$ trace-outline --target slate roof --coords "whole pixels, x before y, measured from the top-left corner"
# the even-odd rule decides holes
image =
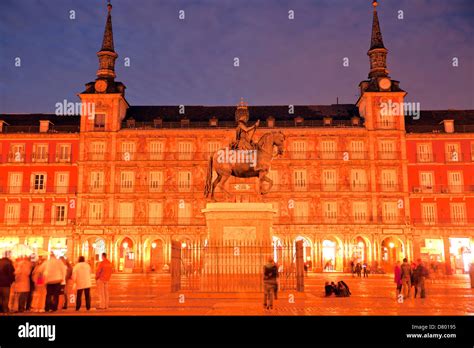
[[[192,122],[207,122],[210,118],[215,117],[220,121],[235,121],[235,116],[236,106],[185,106],[185,115],[179,113],[180,109],[178,105],[174,106],[131,106],[127,111],[125,120],[129,119],[133,119],[138,122],[152,122],[156,118],[161,117],[164,122],[178,122],[184,118],[188,119]],[[278,120],[294,120],[295,117],[300,116],[307,120],[312,120],[321,119],[325,116],[330,116],[335,119],[348,120],[354,116],[360,116],[356,106],[352,104],[336,104],[331,105],[294,105],[294,114],[289,114],[289,105],[271,106],[248,106],[250,120],[264,120],[271,116]]]

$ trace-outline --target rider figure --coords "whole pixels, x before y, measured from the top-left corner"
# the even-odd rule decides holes
[[[260,121],[258,119],[255,124],[251,126],[246,126],[249,119],[249,115],[247,107],[242,100],[240,104],[237,108],[235,116],[236,117],[237,125],[235,141],[231,143],[231,149],[236,150],[238,149],[243,150],[254,150],[257,148],[257,144],[253,142],[252,138],[255,131],[259,125]]]

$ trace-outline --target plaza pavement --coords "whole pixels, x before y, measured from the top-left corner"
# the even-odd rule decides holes
[[[423,299],[408,299],[403,303],[397,302],[395,288],[392,275],[371,275],[367,278],[355,278],[348,274],[334,273],[310,274],[305,278],[305,293],[280,292],[273,310],[264,310],[262,304],[262,293],[194,293],[187,291],[170,293],[170,276],[166,274],[113,274],[110,286],[110,308],[106,310],[96,310],[86,311],[84,307],[78,313],[72,308],[52,314],[25,313],[21,315],[190,315],[344,315],[410,315],[474,315],[474,289],[470,289],[470,281],[468,275],[455,275],[427,281],[427,297]],[[344,280],[349,286],[353,296],[346,298],[324,297],[324,281],[337,281]],[[93,307],[97,307],[97,298],[94,286],[92,290],[92,299]]]

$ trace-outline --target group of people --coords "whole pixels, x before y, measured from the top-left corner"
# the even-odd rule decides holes
[[[73,267],[67,259],[63,257],[58,258],[52,253],[47,261],[41,257],[34,263],[29,257],[20,257],[13,262],[5,255],[0,261],[0,308],[2,313],[16,312],[20,313],[25,311],[36,312],[55,312],[59,309],[67,310],[69,303],[75,303],[75,308],[78,312],[82,305],[82,295],[84,294],[87,310],[91,310],[91,297],[90,290],[92,286],[92,275],[91,266],[86,262],[84,257],[80,256],[77,263]],[[95,277],[99,302],[99,309],[107,309],[109,304],[108,283],[111,277],[113,268],[105,253],[102,253],[102,260],[98,265]]]
[[[417,263],[408,264],[408,259],[404,257],[403,263],[397,262],[394,269],[394,281],[396,284],[397,296],[402,295],[404,299],[411,298],[411,288],[414,287],[414,298],[416,298],[418,294],[421,299],[426,297],[425,281],[429,276],[429,271],[420,258],[419,260],[418,258]]]
[[[328,283],[330,282],[326,281],[325,286],[325,296],[327,297],[332,295],[333,294],[337,297],[348,297],[352,294],[351,293],[347,284],[343,281],[339,281],[336,286],[335,282]]]
[[[351,271],[353,278],[356,274],[360,279],[362,277],[362,273],[364,278],[368,278],[368,274],[370,273],[370,266],[366,263],[368,262],[363,262],[362,264],[359,262],[355,263],[354,261],[351,261]]]

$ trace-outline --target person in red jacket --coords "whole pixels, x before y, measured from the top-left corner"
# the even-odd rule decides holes
[[[109,303],[109,299],[108,284],[112,274],[112,268],[113,270],[112,264],[107,258],[107,254],[102,252],[102,261],[98,265],[96,273],[97,289],[99,297],[99,305],[98,309],[108,309]]]

